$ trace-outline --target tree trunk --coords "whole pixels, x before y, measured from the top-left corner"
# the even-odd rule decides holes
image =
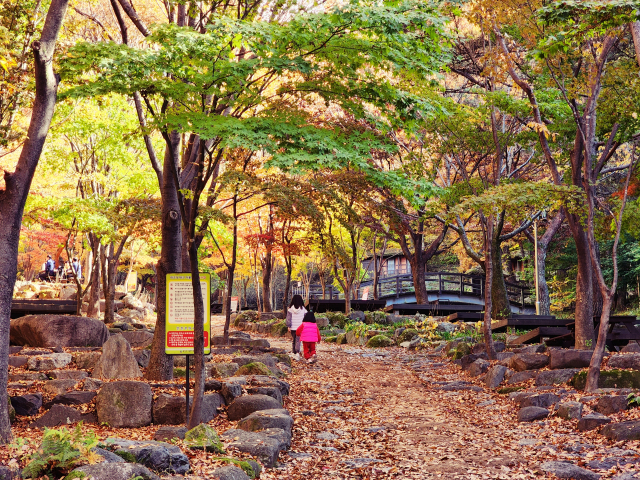
[[[166,273],[178,273],[182,271],[181,258],[182,239],[181,234],[181,216],[177,193],[172,174],[172,161],[176,166],[178,160],[177,155],[179,136],[173,131],[171,135],[174,148],[169,145],[166,146],[163,168],[163,180],[161,188],[162,202],[162,232],[161,254],[157,266],[157,286],[156,290],[157,306],[157,317],[149,364],[145,377],[150,380],[171,380],[173,376],[173,357],[165,353],[166,317]]]
[[[636,56],[637,63],[640,67],[640,22],[630,22],[630,28],[632,35]]]
[[[487,229],[485,233],[485,299],[485,306],[483,326],[483,333],[485,344],[486,352],[490,360],[496,359],[496,353],[491,333],[492,307],[492,288],[494,284],[493,279],[493,270],[495,262],[492,258],[495,252],[495,248],[493,236],[494,219],[493,215],[488,217],[487,225]]]
[[[416,299],[416,304],[428,304],[428,296],[425,281],[425,272],[424,263],[414,258],[407,258],[411,266],[413,280]]]
[[[273,267],[272,260],[272,252],[268,250],[262,263],[262,298],[263,312],[271,312],[272,308],[270,298],[270,291],[272,271]]]
[[[291,283],[292,271],[292,258],[292,256],[285,257],[286,276],[285,283],[285,287],[283,299],[283,312],[286,312],[289,300]]]
[[[27,136],[15,169],[14,173],[4,172],[5,190],[0,192],[0,234],[0,303],[0,444],[7,444],[11,439],[11,432],[7,406],[8,402],[7,387],[11,305],[17,270],[17,260],[20,229],[27,195],[48,133],[56,102],[58,82],[53,70],[53,59],[56,42],[68,5],[68,0],[52,0],[44,24],[40,41],[33,42],[32,47],[34,55],[35,77],[35,97]]]
[[[540,309],[540,315],[551,315],[549,289],[546,280],[546,258],[549,245],[551,241],[561,227],[565,217],[564,211],[560,210],[551,221],[542,237],[538,241],[538,251],[536,260],[538,267],[538,281]]]
[[[227,287],[228,293],[225,297],[225,322],[223,336],[225,344],[228,344],[229,338],[229,333],[231,310],[230,311],[231,299],[231,295],[233,284],[237,258],[238,231],[237,230],[237,197],[234,197],[233,210],[234,221],[233,232],[232,258],[231,262],[228,266],[228,270]],[[246,300],[246,283],[245,285],[245,302]]]
[[[194,305],[194,354],[195,380],[192,407],[187,428],[192,429],[199,425],[201,421],[204,397],[205,376],[204,347],[204,321],[205,311],[203,302],[202,289],[200,283],[196,242],[191,239],[189,251],[192,281]],[[230,298],[230,294],[226,297]]]
[[[117,261],[115,249],[113,242],[108,246],[106,247],[107,253],[105,266],[106,272],[105,279],[106,277],[106,283],[104,286],[105,304],[104,321],[107,325],[114,322],[115,301],[115,290],[117,267]]]
[[[572,231],[577,253],[576,303],[575,312],[575,349],[589,349],[588,344],[593,342],[595,335],[593,317],[594,308],[593,287],[593,270],[589,253],[587,236],[577,216],[573,215],[568,215],[567,220]]]
[[[493,238],[491,244],[493,249],[491,253],[491,276],[487,271],[486,275],[491,278],[492,290],[491,296],[492,302],[491,315],[493,319],[503,319],[508,317],[511,313],[511,307],[505,282],[504,275],[502,268],[502,258],[500,244],[498,238]],[[485,265],[488,263],[485,257]]]
[[[99,305],[100,295],[100,264],[101,266],[100,257],[101,257],[100,252],[101,244],[98,238],[94,234],[90,234],[89,236],[91,247],[93,254],[93,264],[91,270],[87,316],[98,318],[100,312],[96,305]]]

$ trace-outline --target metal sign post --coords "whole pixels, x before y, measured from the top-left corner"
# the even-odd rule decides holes
[[[195,314],[191,274],[187,273],[166,274],[166,320],[165,353],[169,355],[186,355],[186,422],[189,418],[190,378],[190,355],[194,355],[194,324]],[[204,354],[209,354],[211,350],[210,342],[211,334],[211,321],[210,304],[211,278],[209,273],[200,273],[204,312]]]

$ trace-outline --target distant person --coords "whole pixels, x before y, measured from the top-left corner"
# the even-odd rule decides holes
[[[77,257],[73,257],[72,263],[71,264],[71,268],[73,272],[78,280],[81,280],[82,276],[81,270],[81,266],[77,259]]]
[[[313,312],[307,312],[304,316],[302,324],[296,329],[296,335],[300,337],[303,345],[303,353],[305,360],[309,363],[314,363],[317,361],[316,350],[316,343],[321,341],[321,335],[317,325],[315,316]]]
[[[292,350],[297,359],[300,360],[300,342],[297,336],[296,331],[303,322],[304,315],[308,312],[307,311],[304,306],[304,301],[300,295],[294,295],[291,302],[290,307],[287,312],[286,320],[286,324],[290,331],[292,338]]]

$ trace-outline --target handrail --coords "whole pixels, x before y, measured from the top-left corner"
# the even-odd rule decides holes
[[[450,272],[425,272],[425,285],[428,293],[449,294],[457,294],[461,296],[468,296],[482,299],[484,295],[485,276]],[[378,289],[380,298],[398,297],[415,292],[412,274],[402,274],[400,275],[382,277],[378,279]],[[511,303],[522,305],[534,304],[531,288],[509,282],[505,282],[508,297]],[[333,299],[344,299],[344,294],[334,289],[332,285],[327,285],[326,297]],[[322,292],[320,285],[312,284],[309,289],[309,298],[322,298]],[[373,280],[369,279],[360,283],[359,287],[356,291],[356,297],[360,298],[364,288],[372,286]],[[304,287],[293,286],[293,293],[305,295]],[[372,292],[368,293],[372,297]]]

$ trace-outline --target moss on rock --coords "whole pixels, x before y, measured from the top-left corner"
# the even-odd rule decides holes
[[[260,362],[252,362],[247,364],[240,367],[236,372],[236,376],[255,375],[265,375],[269,376],[273,375],[270,369],[264,364]]]
[[[327,312],[325,315],[331,324],[332,325],[337,326],[342,329],[349,322],[349,318],[344,314],[340,312]]]
[[[457,360],[462,358],[464,356],[469,354],[473,351],[472,350],[471,346],[467,343],[465,342],[461,342],[456,346],[453,354],[452,357],[453,360]]]
[[[418,331],[415,329],[406,329],[398,336],[397,343],[398,345],[405,342],[410,341],[414,338],[418,336]]]
[[[224,457],[215,457],[211,460],[230,463],[242,469],[247,475],[250,479],[254,479],[258,477],[262,470],[260,466],[257,462],[249,460],[239,460],[234,458]]]
[[[340,333],[336,338],[336,343],[341,345],[347,343],[346,333]]]
[[[329,336],[324,338],[323,340],[327,343],[337,343],[337,336],[333,335],[335,336]]]
[[[274,336],[285,336],[289,331],[289,330],[286,325],[285,321],[279,321],[277,322],[272,324],[271,327],[271,334]]]
[[[376,335],[369,340],[365,346],[373,348],[384,347],[388,347],[394,345],[394,341],[390,338],[384,335]]]
[[[507,394],[525,389],[527,387],[523,386],[513,386],[511,387],[504,387],[497,390],[495,391],[499,394]]]
[[[292,365],[291,359],[288,354],[276,353],[272,353],[271,355],[277,359],[279,363],[283,363],[291,367]]]
[[[634,370],[604,370],[600,372],[598,388],[640,388],[640,371]],[[587,371],[583,371],[575,374],[570,383],[575,389],[582,390],[586,387]]]
[[[217,434],[216,430],[206,424],[201,424],[186,432],[184,442],[188,448],[193,449],[204,450],[208,452],[219,453],[225,453],[223,444]]]
[[[136,463],[136,458],[131,452],[124,450],[116,450],[118,451],[113,452],[124,460],[129,463]]]

